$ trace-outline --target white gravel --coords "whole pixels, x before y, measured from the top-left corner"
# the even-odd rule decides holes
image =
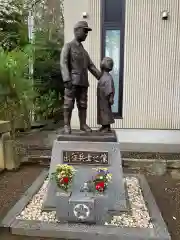
[[[124,213],[119,216],[114,216],[111,222],[110,223],[106,223],[106,225],[114,225],[122,227],[132,227],[149,228],[153,228],[153,224],[151,223],[151,219],[147,208],[142,194],[138,179],[134,177],[129,177],[125,178],[128,193],[129,201],[131,209],[131,214],[125,213]]]
[[[130,227],[149,228],[153,228],[153,224],[151,223],[151,219],[143,197],[138,179],[134,177],[129,177],[125,178],[131,211],[130,213],[124,213],[119,216],[114,216],[111,222],[107,223],[104,224],[106,225],[110,225],[122,227]],[[33,197],[31,201],[25,208],[21,213],[20,215],[16,217],[17,219],[26,220],[37,220],[47,222],[59,222],[56,218],[56,213],[55,211],[49,212],[42,212],[42,207],[43,201],[47,191],[48,180],[47,178],[38,193]]]

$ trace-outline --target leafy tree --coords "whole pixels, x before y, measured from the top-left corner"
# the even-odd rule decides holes
[[[33,89],[33,83],[31,79],[29,79],[28,68],[28,62],[29,58],[32,53],[31,48],[27,47],[22,50],[15,49],[10,52],[4,51],[1,47],[0,52],[0,80],[1,78],[0,85],[0,114],[1,118],[5,119],[10,121],[12,130],[12,136],[15,137],[15,125],[17,120],[21,115],[28,128],[30,125],[30,111],[33,107],[33,98],[35,97],[35,93]]]
[[[63,45],[64,38],[63,33],[64,24],[63,13],[63,8],[62,1],[58,0],[45,0],[44,3],[41,2],[36,5],[35,12],[36,10],[35,17],[36,15],[35,22],[36,29],[35,38],[35,46],[34,69],[34,76],[36,84],[36,88],[39,93],[41,97],[36,101],[37,105],[37,111],[39,116],[38,108],[44,109],[45,113],[40,115],[46,118],[53,118],[55,113],[55,112],[59,112],[62,104],[63,88],[63,83],[59,63],[60,52]],[[50,104],[51,101],[54,104]],[[51,107],[45,107],[45,105]],[[56,101],[55,97],[56,95]]]
[[[16,48],[17,47],[24,47],[28,42],[28,36],[27,31],[28,33],[27,25],[27,21],[25,21],[27,18],[27,12],[24,8],[24,0],[1,0],[0,5],[0,43],[2,47],[6,50],[10,51]]]
[[[35,109],[39,115],[53,117],[53,113],[60,108],[62,96],[63,96],[63,84],[61,74],[59,67],[59,59],[60,53],[63,43],[63,30],[64,26],[63,9],[63,0],[36,0],[32,1],[28,0],[1,0],[0,5],[0,44],[4,50],[3,55],[7,54],[6,63],[10,58],[11,53],[14,60],[14,54],[21,54],[28,42],[28,26],[27,22],[28,12],[31,9],[35,18],[35,39],[33,59],[34,61],[34,84],[33,86],[41,96],[40,100],[36,99]],[[46,103],[42,101],[43,96],[45,102],[47,99],[46,105],[49,106],[49,102],[52,101],[51,107],[52,111],[42,106]],[[37,110],[41,107],[45,110],[47,109],[47,114]],[[14,65],[11,65],[12,69],[8,68],[9,72],[14,72]],[[1,84],[1,95],[3,94],[2,89],[5,91]],[[23,83],[20,79],[19,81],[19,85]],[[0,74],[4,74],[2,70]],[[49,94],[49,98],[47,98],[47,94]],[[55,102],[54,96],[56,96],[56,100]],[[24,89],[19,89],[20,92]],[[13,101],[16,101],[14,96]],[[28,67],[28,60],[26,64]],[[30,98],[32,102],[34,100]]]

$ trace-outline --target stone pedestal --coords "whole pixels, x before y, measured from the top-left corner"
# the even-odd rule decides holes
[[[113,131],[109,133],[104,134],[97,131],[93,131],[89,133],[87,133],[77,130],[73,130],[71,134],[69,135],[64,134],[62,129],[57,139],[59,141],[66,141],[75,142],[73,141],[79,142],[77,141],[86,142],[117,142],[117,139],[115,131]]]
[[[6,138],[6,140],[4,144],[4,148],[5,162],[5,168],[8,170],[17,170],[20,166],[20,161],[21,163],[20,159],[21,160],[19,155],[18,154],[16,149],[16,145],[15,141],[10,138],[11,137],[7,135]]]
[[[105,222],[108,209],[108,195],[107,193],[103,194],[98,194],[94,195],[94,193],[88,192],[89,193],[80,192],[76,192],[74,191],[70,193],[66,193],[59,191],[57,191],[56,196],[56,216],[61,223],[64,222],[71,222],[95,224],[103,225]]]
[[[97,219],[95,224],[91,224],[80,222],[76,220],[76,223],[64,223],[63,221],[57,222],[57,218],[53,220],[47,221],[47,218],[43,218],[43,212],[39,215],[42,209],[39,209],[39,206],[33,205],[33,211],[35,210],[38,216],[34,217],[34,214],[28,219],[29,211],[25,217],[23,212],[31,208],[29,204],[40,190],[47,176],[46,172],[43,171],[34,182],[32,185],[22,197],[8,213],[2,221],[2,226],[8,228],[13,235],[20,235],[26,237],[26,236],[39,239],[44,238],[56,239],[89,240],[129,240],[171,240],[171,238],[166,225],[156,204],[146,179],[140,175],[127,175],[124,177],[132,178],[140,184],[138,188],[140,195],[143,198],[139,201],[139,196],[137,201],[134,202],[129,199],[129,193],[127,196],[131,208],[133,207],[135,212],[138,211],[136,218],[132,211],[118,215],[120,219],[115,221],[113,225],[111,219],[104,225],[98,224]],[[81,215],[85,213],[85,215],[89,212],[86,206],[79,205],[75,207],[75,215],[80,212]],[[142,227],[142,221],[148,221],[149,216],[151,220],[151,226]],[[144,211],[144,208],[139,207],[139,203],[145,201],[148,211]],[[103,209],[102,200],[103,196],[99,196],[99,203],[98,210]],[[137,228],[131,225],[132,221],[137,223]],[[63,208],[60,208],[61,212],[56,212],[62,216],[62,212]],[[119,227],[115,224],[122,220]],[[68,203],[65,198],[62,204]],[[124,223],[122,215],[126,215]],[[82,202],[86,202],[85,198]],[[144,216],[140,216],[144,212]],[[96,208],[96,201],[94,205]],[[132,192],[130,194],[132,198]]]
[[[47,179],[46,171],[42,173],[24,195],[8,213],[2,221],[2,226],[10,228],[12,234],[17,235],[22,235],[41,238],[45,237],[61,239],[74,239],[85,240],[89,239],[100,240],[107,240],[111,239],[116,240],[148,240],[152,239],[157,240],[170,240],[171,238],[150,190],[148,184],[143,176],[135,175],[127,175],[123,179],[119,145],[117,142],[69,141],[61,141],[55,140],[53,147],[49,177],[55,170],[57,164],[67,163],[73,165],[78,171],[71,187],[67,193],[58,188],[54,179]],[[101,195],[93,192],[82,192],[82,185],[87,191],[87,185],[82,184],[92,176],[92,168],[96,166],[106,166],[113,175],[112,183],[108,187],[106,191]],[[43,207],[35,203],[38,197],[45,199]],[[133,209],[133,211],[121,212],[122,210],[126,210],[126,201],[127,200],[129,209]],[[126,196],[123,181],[125,181],[127,189]],[[42,212],[49,209],[54,212]],[[73,153],[76,153],[76,158],[72,157]]]
[[[95,132],[88,134],[72,134],[72,142],[71,140],[71,135],[61,135],[54,143],[52,151],[51,166],[50,164],[49,178],[54,171],[55,172],[57,164],[66,164],[73,165],[77,172],[73,180],[72,189],[70,194],[65,194],[59,193],[59,191],[54,180],[50,180],[46,197],[44,203],[44,210],[49,211],[53,210],[58,212],[57,213],[58,218],[62,221],[75,222],[84,221],[90,223],[104,223],[105,219],[106,211],[112,212],[115,214],[126,210],[126,200],[125,189],[123,179],[122,165],[120,153],[120,145],[116,141],[116,136],[114,132],[106,135],[102,135]],[[80,191],[84,183],[92,179],[96,167],[106,167],[112,175],[112,182],[109,183],[106,193],[101,196],[95,193],[85,193]],[[82,211],[87,211],[87,216],[83,215],[85,217],[79,217],[78,209]]]
[[[95,200],[92,192],[86,195],[82,193],[75,193],[75,195],[72,191],[72,195],[69,200],[68,219],[69,222],[77,222],[96,223],[95,218],[96,213],[95,204]]]
[[[14,170],[19,168],[20,164],[20,158],[17,153],[15,141],[11,138],[11,133],[10,135],[11,128],[10,123],[7,121],[0,121],[0,169]]]
[[[5,156],[5,146],[6,140],[10,138],[10,134],[9,133],[11,128],[10,127],[10,123],[7,121],[0,121],[0,169],[2,169],[2,170],[6,168],[6,160],[7,160]]]
[[[4,170],[5,169],[5,165],[4,150],[4,145],[2,139],[2,134],[0,134],[0,170]]]

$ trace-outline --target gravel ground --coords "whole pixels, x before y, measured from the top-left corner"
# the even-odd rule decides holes
[[[3,217],[6,213],[14,204],[21,196],[31,185],[32,183],[37,177],[42,170],[42,168],[37,165],[35,166],[27,166],[21,167],[20,171],[12,172],[5,172],[0,174],[0,219],[4,218]]]
[[[164,219],[168,226],[169,231],[172,237],[172,240],[180,240],[180,176],[178,172],[174,172],[172,173],[167,173],[163,176],[159,176],[146,174],[146,176],[157,203],[160,209]],[[31,184],[39,174],[43,167],[39,167],[37,165],[33,166],[25,166],[18,171],[14,173],[6,172],[0,175],[0,218],[2,219],[5,214],[14,204],[21,196],[23,193]],[[47,238],[46,239],[42,238],[34,237],[33,238],[20,236],[13,236],[6,230],[0,228],[0,239],[3,240],[51,240]],[[126,172],[133,172],[129,170]]]
[[[105,225],[109,225],[123,227],[130,227],[149,228],[153,228],[153,223],[152,225],[148,210],[141,191],[139,181],[137,178],[133,177],[127,177],[123,179],[126,182],[127,190],[128,197],[130,206],[132,210],[131,213],[122,213],[121,215],[113,216],[111,220],[106,222],[105,221]],[[16,218],[16,219],[27,220],[34,220],[48,222],[55,222],[53,223],[59,222],[57,218],[56,217],[56,213],[57,212],[53,211],[48,212],[42,211],[43,202],[44,198],[47,193],[47,188],[49,180],[50,179],[46,179],[43,184],[39,191],[34,195],[30,202]]]

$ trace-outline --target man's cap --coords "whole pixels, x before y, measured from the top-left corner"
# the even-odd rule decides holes
[[[87,22],[85,21],[79,21],[75,24],[74,29],[81,28],[88,29],[86,30],[91,31],[93,30],[89,27]]]

